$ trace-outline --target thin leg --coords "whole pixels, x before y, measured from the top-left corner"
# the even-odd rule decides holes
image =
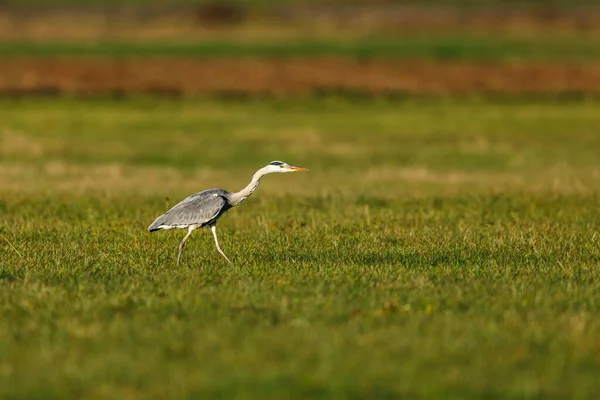
[[[179,250],[177,260],[177,265],[179,265],[180,260],[183,249],[185,245],[186,241],[191,234],[194,229],[195,228],[190,226],[188,229],[188,232],[179,245]]]
[[[231,262],[225,254],[221,249],[218,242],[216,231],[216,225],[212,225],[211,228],[215,241],[216,247],[220,254],[231,264]]]

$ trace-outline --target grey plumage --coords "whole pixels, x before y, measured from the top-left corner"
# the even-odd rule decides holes
[[[198,227],[203,227],[216,222],[220,216],[232,206],[229,200],[230,193],[222,189],[215,188],[206,190],[189,196],[174,206],[164,214],[158,217],[147,229],[152,232],[161,229],[186,228],[190,225],[198,225]]]
[[[305,168],[292,166],[280,161],[274,161],[260,169],[254,174],[250,183],[239,192],[231,193],[223,189],[210,189],[189,196],[174,206],[164,214],[158,217],[147,229],[151,232],[164,229],[188,229],[188,232],[180,243],[177,261],[178,265],[187,239],[195,229],[207,226],[211,228],[214,238],[216,247],[220,254],[230,263],[231,262],[222,250],[219,245],[216,233],[216,224],[219,218],[229,209],[239,204],[251,195],[258,186],[261,179],[265,174],[301,171],[309,171]]]

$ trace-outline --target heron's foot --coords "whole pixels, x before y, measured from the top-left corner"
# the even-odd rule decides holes
[[[177,258],[177,265],[179,265],[180,261],[180,260],[184,246],[184,244],[180,244]]]
[[[219,253],[226,259],[229,264],[233,264],[232,263],[222,250],[218,249]]]

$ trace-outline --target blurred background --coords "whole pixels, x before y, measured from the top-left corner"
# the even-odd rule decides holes
[[[434,182],[438,194],[476,185],[496,187],[509,179],[513,188],[539,185],[546,190],[587,187],[597,180],[597,149],[600,144],[595,100],[600,88],[600,5],[582,0],[525,1],[407,0],[350,1],[284,0],[163,1],[155,0],[91,1],[57,0],[2,0],[0,4],[0,110],[4,111],[0,131],[4,189],[21,192],[47,185],[49,194],[70,178],[74,183],[67,190],[86,184],[90,189],[109,190],[119,181],[132,192],[165,193],[171,184],[177,197],[219,180],[224,187],[243,186],[250,172],[274,158],[319,169],[307,194],[321,194],[336,190],[356,194],[357,172],[363,173],[360,190],[382,196],[416,193]],[[302,191],[296,184],[279,182],[278,192]],[[95,169],[108,180],[89,179]],[[184,174],[197,173],[195,180]]]
[[[516,1],[418,0],[286,0],[166,1],[154,0],[92,1],[58,0],[2,0],[0,6],[0,96],[39,95],[110,95],[151,94],[163,96],[204,95],[236,96],[295,95],[392,96],[449,94],[567,96],[595,93],[600,89],[600,23],[600,7],[596,2],[581,0]]]

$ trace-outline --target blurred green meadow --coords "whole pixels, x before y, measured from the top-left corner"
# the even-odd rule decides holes
[[[134,97],[126,99],[5,99],[0,101],[0,398],[111,398],[134,399],[191,398],[566,398],[592,398],[598,393],[600,317],[600,208],[600,112],[595,98],[572,101],[532,101],[455,98],[359,101],[342,97],[233,100]],[[256,169],[274,159],[310,168],[309,173],[266,176],[252,197],[226,214],[218,224],[221,245],[234,264],[228,266],[216,251],[209,231],[199,230],[190,237],[179,266],[174,262],[183,231],[148,233],[145,229],[155,217],[187,195],[211,187],[240,190]]]
[[[569,36],[545,38],[537,37],[505,38],[493,36],[477,37],[470,35],[426,35],[405,38],[401,40],[387,37],[298,39],[274,40],[263,40],[244,44],[235,40],[207,40],[192,42],[154,42],[150,43],[122,42],[81,43],[55,42],[0,42],[0,56],[9,57],[109,57],[117,59],[139,57],[176,57],[199,58],[234,57],[259,58],[267,57],[286,58],[309,57],[343,57],[367,60],[372,58],[387,59],[452,60],[477,61],[500,61],[507,62],[538,61],[572,63],[596,62],[600,57],[600,49],[597,37],[582,38],[575,36]]]

